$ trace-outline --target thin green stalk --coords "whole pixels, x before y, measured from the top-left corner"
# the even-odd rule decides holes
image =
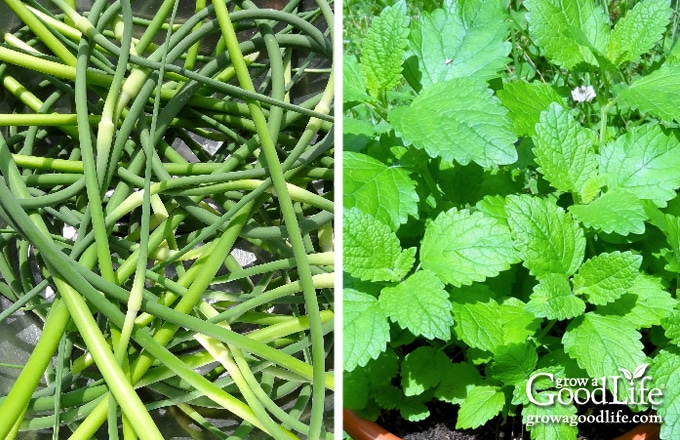
[[[257,127],[266,163],[269,168],[273,183],[276,189],[285,223],[288,229],[294,254],[298,264],[298,268],[307,310],[310,317],[310,330],[313,342],[312,351],[312,360],[314,372],[312,406],[312,413],[310,423],[309,438],[313,440],[319,439],[323,423],[323,411],[325,399],[324,379],[325,371],[325,354],[321,324],[318,314],[319,307],[303,242],[281,165],[277,156],[276,150],[269,133],[266,120],[256,101],[249,100],[248,104],[254,121]],[[238,40],[225,4],[217,0],[213,0],[213,5],[232,61],[234,65],[239,82],[244,89],[251,92],[255,90],[238,43]]]

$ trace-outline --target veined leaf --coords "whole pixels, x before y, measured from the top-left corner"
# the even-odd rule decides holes
[[[431,13],[424,13],[420,20],[413,21],[410,36],[410,49],[417,56],[421,75],[420,84],[424,90],[431,85],[454,78],[474,76],[483,80],[487,80],[493,77],[505,66],[510,49],[510,45],[507,41],[508,26],[501,2],[497,0],[474,0],[462,2],[457,0],[445,0],[442,9],[437,9]]]
[[[607,49],[607,56],[613,64],[618,65],[625,61],[635,62],[642,55],[651,50],[656,43],[661,39],[673,13],[669,0],[643,0],[635,5],[625,16],[617,22],[611,35]]]
[[[444,285],[433,272],[421,269],[394,287],[387,287],[382,290],[379,300],[383,309],[388,316],[402,327],[407,329],[417,336],[423,336],[429,339],[438,338],[444,340],[449,340],[451,333],[450,329],[453,324],[452,308],[448,293],[444,289]]]
[[[531,403],[527,403],[522,409],[522,415],[523,423],[527,424],[527,428],[530,432],[532,440],[576,440],[578,433],[578,426],[573,426],[568,423],[536,423],[532,425],[528,424],[528,417],[541,418],[544,416],[557,418],[560,420],[569,420],[573,417],[577,417],[577,408],[572,404],[564,405],[560,404],[541,406],[535,405]],[[543,396],[538,392],[536,397],[537,401],[546,401],[546,397]]]
[[[648,275],[640,274],[624,296],[613,302],[597,308],[597,313],[605,315],[616,315],[616,317],[629,322],[637,328],[646,328],[661,324],[661,320],[667,317],[677,306],[678,302],[668,291],[664,289],[659,279]]]
[[[355,57],[350,55],[343,57],[343,103],[355,103],[368,101],[370,98],[366,91],[367,89],[365,78],[361,66],[357,61]]]
[[[601,305],[614,301],[627,292],[639,274],[639,269],[643,258],[630,252],[621,252],[617,251],[612,253],[602,253],[584,262],[574,277],[574,293],[578,295],[584,295],[589,303]]]
[[[583,260],[586,242],[582,230],[569,214],[565,213],[563,209],[544,199],[523,195],[512,195],[507,197],[506,210],[508,214],[508,223],[512,232],[516,247],[524,265],[537,277],[541,277],[551,273],[558,273],[569,275],[575,273]]]
[[[550,60],[568,69],[582,63],[599,66],[591,48],[600,53],[605,53],[609,39],[610,25],[608,18],[601,7],[595,5],[593,0],[527,0],[524,4],[530,12],[528,18],[530,35]]]
[[[642,201],[628,190],[619,188],[607,192],[587,205],[571,205],[568,211],[586,226],[609,233],[616,233],[625,236],[631,233],[642,234],[645,230],[644,222],[647,218]]]
[[[579,124],[569,112],[564,110],[558,103],[549,104],[548,109],[541,113],[539,122],[535,127],[534,146],[535,160],[540,166],[539,170],[553,187],[564,192],[582,193],[589,180],[596,178],[597,164],[593,141],[592,132]]]
[[[497,351],[489,368],[489,372],[493,378],[500,381],[505,385],[518,383],[527,377],[534,371],[538,358],[535,347],[531,344],[524,342],[522,343],[515,343],[501,346]]]
[[[562,339],[566,352],[577,361],[579,366],[587,371],[590,377],[614,376],[619,375],[619,368],[624,368],[632,372],[636,367],[645,362],[646,357],[643,351],[643,345],[640,341],[641,335],[632,324],[613,316],[604,316],[590,312],[573,320],[569,325]]]
[[[504,343],[504,330],[502,324],[503,318],[499,304],[488,295],[488,289],[484,286],[478,289],[472,288],[463,288],[452,295],[452,303],[454,318],[454,331],[457,337],[470,346],[486,351],[493,352]]]
[[[343,211],[343,233],[344,269],[354,277],[367,281],[400,281],[410,271],[415,259],[415,248],[402,252],[399,241],[395,233],[391,231],[390,227],[355,208]]]
[[[680,121],[680,108],[677,104],[677,97],[680,93],[680,64],[675,64],[671,65],[665,65],[648,75],[636,80],[628,87],[622,90],[619,96],[621,102],[639,110],[640,112],[649,114],[664,121]]]
[[[561,274],[549,274],[542,277],[534,288],[529,301],[526,305],[525,310],[532,312],[535,316],[555,320],[561,320],[573,318],[580,315],[585,311],[586,305],[584,301],[574,295],[569,284],[568,276]]]
[[[666,202],[676,196],[676,191],[680,186],[680,142],[673,134],[667,134],[657,125],[651,125],[647,124],[638,128],[633,128],[615,140],[601,147],[599,157],[600,174],[604,177],[605,183],[610,191],[617,188],[624,188],[639,198],[651,200],[658,206],[665,206]]]
[[[354,290],[345,288],[343,292],[343,359],[345,371],[352,371],[358,366],[364,367],[371,359],[375,359],[384,351],[389,340],[389,325],[377,299],[371,295]]]
[[[456,161],[466,166],[471,160],[484,167],[514,163],[518,158],[514,143],[517,139],[505,109],[484,82],[476,78],[456,78],[430,87],[417,97],[405,111],[390,115],[390,121],[404,140],[425,151],[432,158],[440,157],[449,162]]]
[[[676,347],[669,347],[659,352],[654,359],[648,375],[653,378],[653,386],[664,390],[663,399],[660,404],[656,408],[659,416],[663,418],[660,435],[662,439],[673,439],[680,436],[680,350]]]
[[[467,362],[451,364],[443,372],[441,381],[435,392],[435,397],[443,401],[453,404],[460,404],[466,399],[468,394],[475,386],[483,384],[484,380],[475,366]]]
[[[405,52],[408,42],[408,28],[409,18],[406,11],[406,4],[404,0],[400,0],[395,5],[384,8],[379,16],[373,20],[363,41],[361,53],[361,63],[369,93],[376,98],[384,91],[393,88],[400,81]]]
[[[498,90],[497,94],[502,103],[509,111],[508,115],[512,121],[517,135],[527,135],[532,136],[536,133],[535,126],[539,121],[541,112],[545,111],[551,103],[562,103],[562,98],[551,85],[539,82],[528,83],[524,81],[517,81],[505,84],[502,90]]]
[[[343,193],[343,204],[345,208],[355,207],[388,225],[394,230],[407,221],[409,215],[418,216],[418,198],[415,185],[405,170],[397,167],[390,167],[371,157],[360,153],[344,152],[343,159],[343,180],[344,184]]]
[[[445,353],[432,347],[422,346],[406,355],[402,364],[402,387],[406,396],[412,396],[421,394],[425,391],[438,385],[442,377],[440,373],[446,370],[451,363],[449,359]]]
[[[424,237],[421,243],[421,263],[423,268],[431,270],[443,281],[454,286],[468,285],[476,281],[482,281],[489,277],[494,277],[514,263],[518,261],[513,245],[509,229],[495,219],[486,217],[479,212],[471,213],[467,210],[457,211],[455,208],[441,214],[433,221],[427,225]]]
[[[456,429],[473,429],[482,425],[498,414],[505,405],[505,395],[499,387],[484,385],[479,385],[472,388],[464,402],[461,404],[456,425]]]

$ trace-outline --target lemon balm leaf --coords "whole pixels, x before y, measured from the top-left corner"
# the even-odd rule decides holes
[[[508,28],[501,2],[497,0],[486,1],[476,0],[463,2],[452,0],[445,0],[442,9],[437,9],[430,13],[423,13],[421,19],[413,22],[409,39],[411,52],[417,56],[421,76],[420,84],[424,90],[433,84],[456,78],[473,76],[485,80],[492,78],[505,67],[510,46],[507,40]]]
[[[645,0],[638,3],[621,19],[617,22],[612,32],[607,48],[607,56],[613,64],[618,65],[626,61],[634,62],[642,55],[650,51],[662,37],[673,13],[669,0]]]
[[[343,288],[343,359],[345,371],[352,371],[358,366],[363,367],[372,359],[376,359],[386,348],[389,337],[389,325],[377,299],[373,296],[353,289]]]
[[[432,347],[422,346],[406,355],[402,364],[402,387],[406,396],[412,396],[419,395],[429,389],[436,387],[442,378],[441,371],[445,371],[451,362],[445,353]]]
[[[529,416],[537,418],[548,417],[557,417],[561,420],[565,417],[570,419],[577,417],[577,408],[572,404],[565,405],[559,404],[540,406],[527,402],[522,409],[522,416],[523,420],[531,434],[531,440],[537,440],[576,439],[578,434],[578,428],[577,424],[572,425],[568,423],[542,423],[528,424]],[[537,393],[536,399],[540,402],[546,401],[547,397],[542,396],[543,393]]]
[[[677,438],[680,434],[680,350],[676,347],[669,347],[659,352],[653,361],[648,374],[653,378],[653,386],[663,389],[663,399],[656,409],[663,421],[660,433],[661,438],[666,439]]]
[[[569,325],[562,339],[565,350],[591,377],[596,378],[604,376],[619,376],[619,367],[632,371],[645,362],[646,357],[643,351],[643,345],[640,340],[642,336],[631,323],[614,316],[604,316],[591,312],[589,312],[574,319]]]
[[[625,88],[620,92],[619,97],[620,102],[639,110],[642,114],[647,114],[664,121],[680,121],[680,107],[677,106],[677,97],[680,92],[680,64],[674,64],[672,65],[665,65],[650,74],[634,80],[629,87]]]
[[[356,207],[348,210],[344,210],[343,219],[344,269],[353,276],[365,281],[400,281],[411,268],[415,260],[415,249],[402,252],[398,238],[389,227],[371,216],[360,211]]]
[[[562,103],[562,98],[553,87],[549,84],[538,82],[529,83],[524,81],[507,82],[497,94],[502,103],[509,111],[508,115],[512,121],[516,134],[520,136],[525,135],[533,136],[535,133],[535,126],[539,121],[541,112],[545,111],[551,103]]]
[[[639,269],[643,258],[630,252],[621,252],[617,251],[612,253],[602,253],[584,262],[578,272],[574,277],[574,294],[584,296],[588,302],[597,305],[602,305],[614,301],[627,292],[639,274]]]
[[[354,56],[348,56],[343,57],[343,101],[346,105],[349,103],[357,103],[369,101],[370,98],[367,92],[367,87],[362,68]]]
[[[474,429],[484,424],[498,414],[503,408],[505,404],[505,395],[499,387],[484,385],[480,385],[472,388],[464,402],[461,404],[456,425],[456,429]]]
[[[573,294],[567,276],[562,274],[549,274],[538,280],[540,281],[534,288],[529,301],[525,306],[525,310],[531,312],[537,317],[555,320],[563,320],[573,318],[580,315],[585,311],[586,305],[584,301]]]
[[[592,50],[603,54],[607,47],[610,31],[609,20],[601,7],[595,5],[594,0],[526,0],[525,5],[529,12],[528,18],[530,34],[532,38],[542,50],[546,57],[555,63],[569,69],[581,63],[598,66],[598,62]]]
[[[534,148],[535,160],[539,166],[539,170],[553,187],[561,191],[580,194],[587,185],[589,180],[594,179],[597,171],[597,164],[592,134],[590,130],[580,125],[569,112],[565,110],[558,103],[552,103],[540,116],[539,122],[535,125]]]
[[[508,215],[508,221],[516,247],[524,265],[537,277],[541,277],[551,273],[558,273],[569,275],[574,274],[581,264],[584,256],[586,242],[582,230],[576,221],[561,208],[547,200],[526,195],[511,195],[507,197],[506,208]]]
[[[469,285],[476,281],[483,281],[487,278],[496,276],[502,271],[508,269],[510,265],[518,261],[513,245],[509,229],[494,218],[488,218],[479,212],[470,213],[467,209],[458,211],[455,208],[441,214],[433,221],[426,226],[425,234],[421,244],[421,263],[423,268],[431,270],[443,281],[454,286]]]
[[[504,341],[503,316],[499,304],[482,289],[461,288],[452,294],[452,305],[454,317],[454,329],[455,335],[469,346],[490,352],[494,352],[498,346],[502,345]]]
[[[388,225],[394,230],[407,221],[409,214],[417,218],[418,212],[418,197],[415,184],[404,169],[397,167],[390,167],[375,159],[365,154],[349,152],[344,152],[343,180],[344,184],[344,190],[343,204],[345,208],[355,207],[367,214]]]
[[[449,340],[453,323],[449,294],[444,290],[444,285],[432,271],[422,270],[415,273],[394,287],[385,287],[381,292],[379,300],[383,309],[388,316],[402,327],[407,329],[416,336],[422,336],[429,339],[438,338],[444,340]]]
[[[616,233],[625,236],[631,233],[636,234],[642,234],[645,230],[645,222],[647,218],[642,201],[632,193],[625,189],[618,188],[607,192],[587,205],[571,205],[568,210],[584,225],[609,234]]]
[[[438,83],[424,90],[405,110],[389,116],[390,121],[405,141],[420,149],[424,149],[431,158],[440,158],[448,162],[455,161],[463,165],[474,162],[484,167],[514,163],[517,159],[517,154],[514,144],[517,139],[505,109],[484,82],[477,78],[457,78],[444,82]]]
[[[678,303],[677,299],[673,298],[669,292],[664,289],[659,279],[648,275],[640,274],[624,296],[613,302],[597,308],[598,314],[606,314],[615,315],[630,322],[637,328],[645,328],[660,325],[662,320],[671,314],[676,307]]]
[[[676,196],[676,191],[680,186],[680,142],[674,135],[665,132],[657,125],[646,125],[636,128],[632,128],[624,135],[605,145],[600,149],[599,160],[600,174],[604,177],[605,183],[610,190],[617,188],[624,188],[640,199],[652,200],[657,206],[665,206],[667,202]]]
[[[402,66],[408,41],[408,28],[409,18],[406,12],[406,4],[405,0],[401,0],[392,6],[385,7],[379,16],[373,20],[367,32],[362,44],[360,61],[370,96],[378,97],[382,92],[390,89],[397,85],[401,78]]]

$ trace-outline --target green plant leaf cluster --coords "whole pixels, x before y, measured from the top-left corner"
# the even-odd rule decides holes
[[[372,49],[369,28],[358,57],[346,56],[343,220],[345,271],[345,337],[345,405],[372,419],[387,410],[400,410],[403,418],[413,421],[428,417],[426,403],[435,400],[448,403],[458,428],[467,429],[520,417],[533,439],[576,440],[578,425],[533,423],[535,416],[573,417],[595,408],[581,402],[541,406],[533,404],[526,392],[529,377],[542,373],[558,378],[585,378],[590,391],[601,377],[621,377],[618,388],[609,380],[606,393],[623,393],[630,379],[622,373],[652,376],[651,385],[665,390],[662,402],[629,402],[632,412],[655,410],[662,416],[661,438],[674,440],[680,431],[680,375],[680,312],[676,292],[680,270],[680,160],[677,97],[680,93],[675,25],[669,0],[618,2],[531,0],[519,3],[488,0],[448,1],[407,18],[390,18],[405,10],[400,4],[385,9],[375,21],[379,35],[396,34],[395,51],[384,55]],[[402,75],[398,82],[376,88],[369,84],[376,63]],[[533,397],[541,401],[556,391],[555,382],[540,380],[534,383]],[[406,47],[398,63],[392,56]],[[383,29],[389,19],[396,28]]]

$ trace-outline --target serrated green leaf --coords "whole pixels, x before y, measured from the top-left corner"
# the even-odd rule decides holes
[[[483,385],[476,386],[469,392],[467,397],[460,407],[456,424],[456,429],[473,429],[482,425],[494,417],[502,410],[505,405],[505,394],[498,387]]]
[[[516,384],[513,391],[513,397],[511,403],[514,405],[524,405],[526,406],[530,404],[527,394],[527,386],[530,379],[540,373],[544,373],[551,374],[555,377],[565,377],[565,370],[564,366],[558,365],[538,368]],[[554,389],[555,387],[554,381],[543,375],[542,375],[532,381],[532,394],[537,395],[540,391]],[[566,359],[573,362],[573,360],[569,358]],[[546,400],[542,399],[539,401],[543,402]]]
[[[535,347],[531,344],[526,343],[526,339],[523,343],[516,343],[500,346],[496,352],[489,371],[492,377],[505,385],[510,384],[514,385],[527,377],[535,368],[538,358]]]
[[[550,84],[538,82],[528,83],[524,81],[518,81],[505,84],[502,90],[498,90],[497,94],[502,103],[509,111],[508,115],[513,122],[516,134],[520,136],[526,135],[532,136],[536,133],[535,126],[539,121],[541,112],[545,111],[551,103],[562,103],[562,98]]]
[[[598,378],[604,376],[619,376],[619,367],[632,371],[645,362],[646,357],[643,351],[643,345],[640,341],[641,335],[632,324],[613,316],[604,316],[589,312],[574,319],[569,325],[562,339],[565,350],[571,357],[575,359],[580,367],[586,370],[590,377]]]
[[[388,409],[395,409],[401,407],[404,399],[403,392],[398,388],[392,385],[386,384],[376,389],[372,390],[372,396],[376,402],[383,408]]]
[[[610,191],[616,188],[622,188],[626,189],[641,199],[653,200],[659,206],[665,206],[666,202],[676,196],[676,191],[680,186],[680,141],[673,135],[666,134],[658,125],[647,124],[637,128],[632,128],[623,136],[601,147],[599,157],[600,172],[604,177],[605,183]]]
[[[369,394],[369,383],[367,377],[362,369],[356,369],[352,371],[343,373],[343,407],[355,410],[361,410],[368,404]]]
[[[664,332],[665,336],[669,339],[671,343],[677,346],[680,346],[680,311],[674,310],[669,316],[665,317],[661,322],[662,327],[664,328]]]
[[[502,345],[504,341],[504,333],[503,326],[498,324],[503,322],[501,310],[497,302],[477,289],[462,288],[452,294],[452,305],[454,317],[454,331],[457,337],[468,345],[485,351],[494,352],[498,346]]]
[[[494,277],[514,263],[518,261],[513,247],[509,229],[495,219],[485,217],[480,212],[471,213],[467,210],[458,211],[454,208],[438,215],[436,219],[426,226],[425,234],[421,244],[420,256],[422,267],[433,271],[442,281],[455,286],[468,285],[476,281],[483,281],[488,277]]]
[[[633,108],[638,109],[641,113],[650,115],[665,121],[680,121],[680,108],[677,104],[677,97],[680,93],[680,64],[672,64],[663,66],[650,74],[636,80],[629,87],[622,90],[619,96],[619,100],[622,104],[626,104]]]
[[[571,205],[568,211],[586,226],[608,233],[616,233],[625,236],[631,233],[642,234],[645,230],[644,222],[647,218],[642,201],[628,190],[619,188],[607,192],[587,205]]]
[[[517,159],[517,154],[514,144],[517,139],[506,110],[485,83],[477,78],[457,78],[444,82],[438,83],[423,91],[406,110],[397,114],[391,113],[388,118],[390,122],[405,141],[425,150],[430,157],[436,158],[440,157],[448,162],[457,161],[464,166],[472,161],[484,167],[514,163]]]
[[[395,262],[395,271],[399,276],[400,279],[403,279],[413,267],[415,263],[416,259],[417,248],[414,247],[403,250]]]
[[[398,84],[401,78],[402,66],[408,41],[408,28],[409,18],[407,14],[405,1],[401,0],[392,6],[388,6],[381,11],[380,16],[373,20],[362,43],[361,56],[361,64],[365,77],[370,96],[378,97],[383,91],[391,89]]]
[[[393,349],[388,347],[385,351],[381,353],[377,358],[368,362],[363,370],[367,377],[372,388],[380,387],[391,382],[392,378],[396,377],[399,367],[399,359]]]
[[[661,324],[661,320],[669,315],[677,306],[678,302],[675,298],[671,297],[670,293],[664,289],[659,279],[648,275],[641,274],[636,279],[632,286],[628,289],[628,293],[624,295],[616,301],[597,308],[598,314],[611,315],[616,315],[622,319],[628,321],[637,328],[646,328]]]
[[[389,340],[389,325],[377,299],[370,295],[351,289],[344,288],[343,293],[343,349],[344,371],[352,371],[358,366],[364,367],[371,359],[375,359],[384,351]]]
[[[345,116],[343,119],[343,150],[346,151],[358,152],[364,149],[372,140],[375,134],[375,128],[373,124],[360,120]]]
[[[525,310],[526,304],[518,298],[514,297],[503,298],[503,300],[499,307],[502,316],[503,338],[504,344],[526,343],[527,339],[534,335],[536,331],[540,326],[541,320],[536,319],[535,315]]]
[[[496,0],[487,1],[477,0],[462,2],[454,0],[445,0],[442,8],[422,15],[421,20],[413,21],[410,37],[410,49],[417,57],[421,74],[420,83],[424,89],[433,84],[455,78],[474,76],[483,80],[489,80],[505,67],[510,46],[507,40],[508,27],[500,1]]]
[[[410,269],[409,260],[413,265],[413,259],[408,257],[399,259],[402,253],[398,237],[392,232],[388,226],[355,208],[343,210],[343,237],[344,265],[343,269],[356,278],[367,281],[400,281]],[[413,251],[407,251],[412,257]]]
[[[540,198],[526,195],[512,195],[507,197],[506,210],[508,217],[508,223],[512,232],[516,247],[525,267],[529,269],[533,275],[539,278],[550,273],[561,273],[567,275],[573,274],[579,267],[583,259],[586,243],[582,230],[569,214],[565,213],[563,209],[548,201]]]
[[[607,48],[607,56],[613,64],[618,65],[625,61],[635,62],[642,55],[650,51],[653,47],[662,37],[670,20],[673,11],[668,0],[645,0],[638,3],[621,19],[616,24],[611,35]]]
[[[534,288],[529,301],[524,309],[531,312],[537,317],[555,320],[560,320],[569,319],[580,315],[585,311],[586,303],[573,294],[567,276],[562,274],[549,274],[539,280],[538,284]]]
[[[535,43],[541,48],[547,58],[554,62],[568,69],[582,63],[599,66],[592,50],[603,54],[607,47],[610,31],[610,26],[608,18],[601,7],[595,5],[593,0],[527,0],[524,4],[529,11],[528,17],[530,34]]]
[[[423,420],[430,416],[430,412],[428,408],[423,400],[417,397],[407,397],[401,402],[400,409],[400,413],[403,418],[411,422],[415,422]]]
[[[418,196],[416,192],[416,186],[405,170],[397,167],[390,167],[371,157],[360,153],[344,152],[343,157],[343,206],[348,209],[354,207],[390,226],[394,230],[407,221],[409,215],[416,217],[418,213]]]
[[[658,415],[662,418],[663,422],[661,426],[660,438],[664,439],[674,439],[680,437],[680,350],[676,347],[670,347],[659,352],[653,361],[648,373],[653,379],[653,386],[663,390],[663,398],[660,405],[656,407]]]
[[[444,340],[450,340],[450,329],[453,324],[449,295],[444,289],[444,285],[433,272],[421,269],[394,287],[387,287],[382,290],[379,300],[383,309],[388,316],[402,327],[407,329],[417,336],[423,336],[429,339],[438,338]]]
[[[444,371],[448,368],[450,361],[444,352],[429,346],[422,346],[406,355],[402,364],[401,377],[402,375],[401,383],[405,396],[411,396],[418,395],[429,389],[436,387],[439,383],[441,379],[440,371]]]
[[[530,403],[522,408],[522,419],[527,428],[530,432],[532,440],[576,440],[578,433],[578,427],[576,423],[572,422],[577,416],[577,409],[573,404],[565,405],[559,404],[544,406],[538,406]],[[552,418],[558,422],[548,423],[536,423],[535,420],[540,420],[544,417]],[[546,397],[542,397],[542,393],[537,393],[537,401],[545,401]],[[533,423],[529,421],[529,417],[533,418]]]
[[[435,392],[435,397],[440,400],[453,404],[460,404],[466,399],[469,392],[472,388],[478,385],[482,385],[484,381],[476,367],[468,362],[462,362],[460,363],[450,364],[448,368],[442,372],[442,378]]]
[[[597,163],[593,143],[592,132],[579,124],[569,112],[564,110],[558,103],[553,103],[540,115],[540,119],[535,128],[536,134],[533,138],[535,146],[533,150],[536,162],[539,166],[539,170],[553,187],[561,191],[580,194],[584,189],[588,181],[595,178],[597,171]]]
[[[612,253],[602,253],[584,262],[578,272],[574,277],[574,294],[579,295],[584,295],[587,301],[596,305],[602,305],[614,301],[627,292],[639,274],[639,269],[643,258],[630,252],[621,252],[617,251]]]
[[[343,101],[345,104],[346,108],[349,108],[348,103],[355,103],[366,102],[370,100],[368,93],[366,92],[367,88],[364,75],[361,66],[354,56],[346,55],[343,59]]]
[[[507,215],[505,211],[505,205],[506,201],[504,196],[495,195],[493,196],[486,196],[476,204],[476,208],[487,218],[494,218],[503,224],[507,224]]]
[[[669,263],[666,267],[667,270],[674,271],[675,268],[680,267],[680,218],[671,214],[660,214],[654,216],[652,223],[660,229],[665,236],[671,252],[667,253],[666,259]]]

